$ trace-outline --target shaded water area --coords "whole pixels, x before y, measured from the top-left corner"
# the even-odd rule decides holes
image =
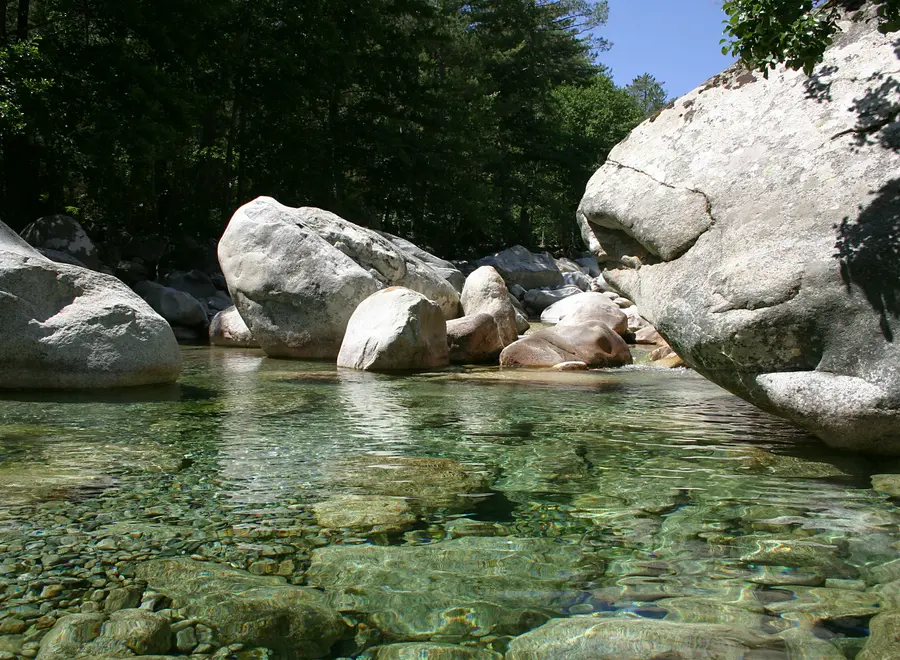
[[[900,578],[900,568],[882,566],[898,557],[898,508],[871,487],[870,474],[898,471],[892,462],[833,454],[813,438],[756,409],[689,371],[641,369],[558,374],[471,369],[400,377],[345,371],[323,363],[270,360],[257,351],[186,348],[184,375],[177,386],[102,393],[5,393],[0,402],[0,657],[34,657],[42,636],[67,612],[112,612],[121,607],[160,611],[174,624],[170,647],[154,653],[240,658],[341,657],[502,657],[513,639],[554,618],[723,624],[780,640],[758,658],[823,658],[821,640],[842,657],[854,657],[869,633],[869,618],[885,608],[873,586]],[[229,586],[213,604],[189,604],[205,595],[183,587],[197,577],[189,565],[170,565],[162,578],[142,568],[154,559],[182,557],[246,571],[254,579],[315,587],[344,619],[336,640],[318,649],[228,633],[239,606]],[[469,655],[379,655],[378,645],[415,641],[457,645]],[[786,647],[783,632],[796,629],[804,634]],[[682,657],[693,656],[688,636]],[[217,586],[194,587],[213,594]]]

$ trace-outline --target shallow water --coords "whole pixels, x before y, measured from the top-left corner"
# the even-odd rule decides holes
[[[337,370],[331,364],[270,360],[257,351],[185,348],[185,368],[179,385],[103,393],[4,393],[0,400],[0,622],[27,603],[49,619],[37,630],[34,615],[9,649],[19,654],[65,611],[89,611],[97,592],[131,580],[129,566],[159,556],[191,556],[322,588],[352,622],[367,622],[369,636],[335,646],[331,657],[356,655],[375,643],[429,639],[504,652],[510,639],[553,617],[589,614],[737,625],[773,634],[796,627],[812,630],[850,656],[859,648],[878,605],[872,602],[870,568],[897,558],[899,512],[893,502],[871,489],[870,474],[894,471],[892,464],[832,453],[813,439],[685,370],[634,369],[565,374],[475,369],[400,377]],[[323,527],[311,506],[350,495],[405,497],[414,519],[376,529]],[[472,587],[505,614],[472,614],[469,628],[446,626],[441,613],[472,600]],[[43,599],[46,584],[87,575],[92,580]],[[497,570],[509,552],[498,549],[497,538],[513,549],[515,568]],[[378,570],[367,571],[359,552],[375,557]]]

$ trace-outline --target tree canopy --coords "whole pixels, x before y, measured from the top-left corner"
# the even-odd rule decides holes
[[[218,237],[236,207],[262,193],[288,204],[322,206],[358,223],[407,236],[447,256],[465,256],[516,243],[573,249],[580,243],[571,218],[588,177],[609,151],[646,113],[646,103],[632,92],[616,87],[593,55],[609,45],[596,35],[608,17],[606,0],[176,0],[4,0],[0,32],[0,216],[18,229],[42,214],[65,212],[76,216],[98,240],[114,242],[124,234],[205,240]]]

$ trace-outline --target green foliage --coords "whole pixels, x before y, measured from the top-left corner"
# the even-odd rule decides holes
[[[838,30],[837,22],[842,6],[861,3],[817,0],[726,0],[722,6],[728,17],[724,30],[729,39],[723,39],[723,53],[739,57],[749,68],[759,70],[766,75],[780,63],[794,70],[801,69],[810,76]],[[879,29],[884,32],[900,29],[900,0],[877,0],[877,12],[881,22]]]
[[[649,116],[657,112],[667,105],[669,101],[667,93],[662,83],[658,81],[648,73],[642,75],[634,78],[632,82],[625,88],[635,99],[643,111],[644,116]]]
[[[95,239],[116,241],[120,234],[217,239],[237,205],[263,193],[289,204],[322,206],[361,224],[403,234],[449,257],[476,254],[514,242],[558,245],[570,241],[573,214],[591,170],[643,115],[593,62],[592,52],[608,46],[592,32],[606,23],[606,0],[178,0],[31,0],[18,3],[29,12],[24,23],[8,13],[0,41],[0,216],[19,227],[41,214],[75,208]],[[577,125],[568,98],[594,95],[580,106]],[[27,27],[27,39],[19,39],[18,25]]]

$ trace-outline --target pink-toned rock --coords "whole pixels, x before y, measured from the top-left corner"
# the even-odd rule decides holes
[[[567,323],[544,329],[527,336],[506,347],[500,355],[500,365],[508,367],[553,367],[559,363],[578,361],[592,367],[610,367],[621,366],[632,363],[632,357],[627,345],[619,335],[603,323],[596,321],[579,323]]]

